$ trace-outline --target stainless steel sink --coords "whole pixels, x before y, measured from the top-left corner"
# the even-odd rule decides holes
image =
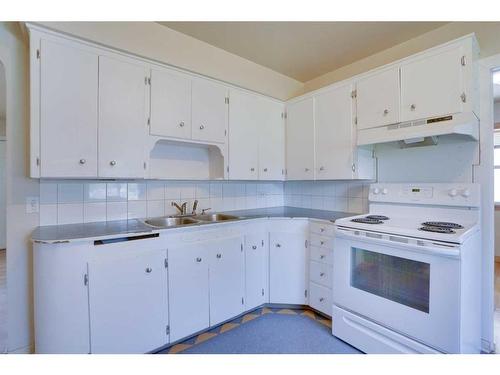
[[[236,220],[240,219],[239,217],[231,215],[226,214],[214,213],[215,214],[210,214],[198,215],[194,216],[195,219],[200,221],[211,222],[218,222],[223,221]]]
[[[190,225],[199,223],[199,221],[194,219],[191,217],[159,217],[157,218],[153,218],[144,220],[144,223],[150,226],[158,228],[165,228],[170,227]]]

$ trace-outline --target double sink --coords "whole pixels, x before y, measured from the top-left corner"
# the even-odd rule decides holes
[[[177,216],[161,217],[146,219],[142,222],[151,227],[158,228],[166,228],[187,226],[197,224],[201,224],[222,222],[243,219],[240,217],[226,214],[218,213],[212,214],[207,214],[187,216]]]

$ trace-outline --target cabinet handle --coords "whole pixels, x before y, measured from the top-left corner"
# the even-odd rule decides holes
[[[281,246],[281,244],[277,243],[276,242],[275,247],[280,248]]]
[[[202,130],[206,127],[202,124],[203,125],[200,125],[199,129]]]
[[[411,104],[410,108],[412,112],[413,111],[416,109],[416,105],[415,104]]]
[[[323,272],[322,272],[320,273],[320,277],[322,277],[326,274]]]
[[[221,259],[222,255],[220,253],[215,256],[219,259]]]
[[[201,257],[197,257],[196,260],[196,262],[200,263],[202,260],[202,258]]]
[[[386,108],[383,112],[384,115],[387,115],[389,112],[388,108],[387,110]]]
[[[253,245],[252,248],[253,250],[257,249],[257,246]]]
[[[319,168],[320,171],[324,171],[325,168],[322,166]]]
[[[266,172],[268,171],[268,168],[264,168],[263,171]]]
[[[117,161],[114,160],[110,161],[110,165],[113,166],[117,165],[116,164],[116,162]]]
[[[250,168],[250,169],[252,172],[255,171],[255,168]]]
[[[146,273],[151,273],[152,272],[152,268],[150,267],[148,267],[145,269]]]
[[[185,124],[182,120],[179,124],[180,127],[184,127]]]
[[[86,159],[80,159],[79,162],[81,165],[85,164],[86,163]]]
[[[323,302],[324,300],[323,296],[322,298],[321,296],[319,299],[320,302]]]

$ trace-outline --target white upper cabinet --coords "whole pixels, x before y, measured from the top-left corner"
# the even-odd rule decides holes
[[[257,180],[259,177],[259,150],[260,116],[257,96],[237,90],[231,90],[230,95],[229,118],[229,178],[237,180]]]
[[[445,115],[463,111],[464,93],[464,78],[462,61],[463,51],[462,46],[453,46],[431,56],[425,55],[416,60],[401,65],[401,121],[407,121]]]
[[[147,134],[147,93],[148,87],[147,82],[148,72],[145,66],[100,55],[99,63],[99,176],[113,178],[143,178],[145,174],[145,142]]]
[[[260,137],[259,144],[259,180],[284,180],[285,158],[285,141],[284,106],[282,103],[259,97],[258,102],[259,109],[258,114],[260,121],[259,133]]]
[[[192,86],[192,140],[220,143],[224,143],[226,139],[228,116],[227,100],[228,91],[225,86],[203,79],[193,79]]]
[[[152,135],[178,138],[187,139],[191,138],[191,80],[189,76],[168,69],[158,68],[153,68],[151,71],[151,83],[150,94],[151,98],[150,131]]]
[[[354,140],[353,101],[351,97],[352,85],[346,85],[327,91],[315,96],[315,129],[316,179],[322,180],[337,179],[349,179],[353,178],[354,167],[353,166],[353,155],[355,147]]]
[[[392,124],[399,122],[400,98],[399,71],[398,66],[390,69],[371,75],[356,82],[357,125],[358,129],[370,128]]]
[[[76,46],[41,39],[40,44],[40,82],[40,125],[40,177],[97,177],[97,141],[98,75],[98,56]]]
[[[289,104],[287,108],[286,137],[286,153],[287,179],[292,180],[310,180],[314,179],[314,105],[313,98],[308,98],[303,100]]]

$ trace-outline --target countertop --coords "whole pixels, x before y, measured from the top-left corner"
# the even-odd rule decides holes
[[[171,228],[153,228],[144,224],[141,220],[137,219],[126,220],[90,223],[43,226],[39,226],[33,231],[31,239],[36,242],[44,242],[53,243],[84,239],[111,238],[124,235],[144,233],[144,234],[157,232],[170,229]],[[355,215],[351,213],[332,211],[281,206],[277,207],[243,210],[230,211],[224,212],[232,215],[239,216],[243,220],[262,218],[303,218],[325,220],[333,222],[337,219]],[[206,223],[200,225],[210,225],[215,223]],[[233,223],[237,221],[230,221]]]

